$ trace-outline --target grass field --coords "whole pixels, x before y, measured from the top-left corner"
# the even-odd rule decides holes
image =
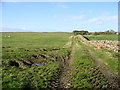
[[[96,66],[95,62],[95,58],[89,54],[89,49],[90,49],[95,52],[97,56],[103,59],[107,64],[108,62],[108,68],[110,65],[110,68],[117,72],[117,56],[110,58],[112,57],[106,58],[110,55],[105,54],[106,52],[105,50],[101,51],[92,49],[95,47],[89,47],[83,44],[80,39],[70,33],[41,33],[35,32],[37,33],[32,33],[28,32],[30,33],[2,33],[2,75],[3,79],[2,86],[4,88],[18,88],[27,89],[25,88],[34,89],[38,89],[42,88],[55,89],[67,88],[84,89],[111,89],[116,88],[112,85],[113,83],[114,82],[110,82],[103,73],[99,70],[99,66]],[[114,65],[112,64],[110,63],[114,63]]]
[[[118,41],[118,35],[85,35],[88,39],[93,40],[109,40]]]
[[[69,52],[67,49],[64,49],[62,48],[69,39],[70,34],[64,33],[65,34],[53,33],[3,33],[2,35],[3,39],[2,44],[3,49],[2,54],[3,62],[2,60],[3,68],[3,88],[26,88],[26,85],[29,85],[29,88],[36,88],[40,87],[42,88],[46,88],[50,82],[55,80],[58,76],[58,74],[60,71],[60,64],[59,64],[61,61],[62,60],[59,56],[64,57],[68,56]],[[34,63],[37,63],[44,66],[44,67],[39,67],[34,65]],[[43,55],[47,55],[46,58],[44,58],[45,56],[42,58],[40,58],[40,54],[41,56]],[[59,58],[55,60],[57,61],[51,61],[55,59],[52,58]],[[48,67],[45,67],[46,65]],[[59,63],[57,63],[58,61]],[[55,49],[57,50],[54,50]]]
[[[72,34],[66,33],[62,34],[56,33],[41,33],[35,32],[37,33],[33,32],[35,33],[4,33],[2,34],[3,40],[3,46],[10,46],[14,48],[16,47],[31,48],[37,48],[35,47],[40,48],[38,47],[43,48],[51,48],[55,47],[57,48],[61,47],[67,42],[69,38],[68,37]]]

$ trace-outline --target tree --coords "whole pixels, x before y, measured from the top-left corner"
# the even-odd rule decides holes
[[[116,32],[112,29],[108,30],[104,32]]]
[[[79,31],[75,30],[73,31],[74,35],[88,35],[90,33],[87,31],[83,31],[85,30]]]
[[[110,32],[116,32],[112,29],[110,29]]]

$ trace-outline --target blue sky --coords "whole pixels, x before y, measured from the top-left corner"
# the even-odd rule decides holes
[[[3,23],[2,27],[4,27],[3,31],[20,32],[18,31],[27,32],[71,32],[74,30],[87,30],[91,32],[100,31],[105,31],[110,29],[114,29],[116,32],[118,29],[118,3],[116,2],[3,2],[2,5],[2,23]]]

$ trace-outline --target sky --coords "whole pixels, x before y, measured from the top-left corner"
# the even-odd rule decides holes
[[[2,2],[2,24],[3,32],[71,32],[74,30],[86,30],[90,32],[99,32],[106,31],[112,29],[116,31],[118,31],[118,3],[116,2]]]

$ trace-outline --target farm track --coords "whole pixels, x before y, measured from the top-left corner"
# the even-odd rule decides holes
[[[71,53],[69,59],[64,62],[63,65],[62,73],[61,73],[59,78],[56,82],[55,86],[57,87],[53,89],[61,89],[63,90],[66,89],[64,90],[69,89],[73,89],[72,86],[72,81],[73,83],[72,78],[73,80],[72,76],[72,72],[76,69],[75,68],[72,64],[74,63],[74,56],[77,48],[80,47],[78,43],[78,41],[76,37],[77,36],[72,36],[71,39],[70,43],[71,42],[69,45],[70,48],[71,46]]]
[[[76,50],[76,48],[74,44],[75,42],[74,41],[74,37],[70,38],[72,39],[71,48],[72,46],[70,57],[68,60],[67,59],[63,65],[63,70],[60,76],[59,81],[58,89],[68,89],[72,88],[72,78],[71,73],[74,69],[74,66],[73,68],[72,64],[74,60],[75,48]]]
[[[69,60],[65,60],[67,61],[63,64],[63,70],[61,74],[60,73],[60,77],[58,81],[56,82],[58,82],[57,87],[57,89],[61,89],[62,88],[64,90],[64,89],[68,89],[72,88],[72,80],[71,71],[72,73],[75,69],[75,67],[71,65],[74,63],[74,58],[75,52],[77,47],[81,47],[80,46],[78,43],[78,39],[80,39],[75,37],[77,36],[73,36],[72,38],[71,45],[72,49],[71,50],[71,54]],[[100,66],[100,68],[99,68],[101,72],[105,74],[106,78],[111,82],[113,83],[113,87],[115,87],[119,90],[119,83],[118,85],[119,77],[115,74],[117,73],[115,73],[105,65],[105,62],[101,59],[97,57],[99,56],[96,56],[94,52],[89,49],[88,48],[89,55],[91,55],[95,60],[95,62],[96,66]]]

